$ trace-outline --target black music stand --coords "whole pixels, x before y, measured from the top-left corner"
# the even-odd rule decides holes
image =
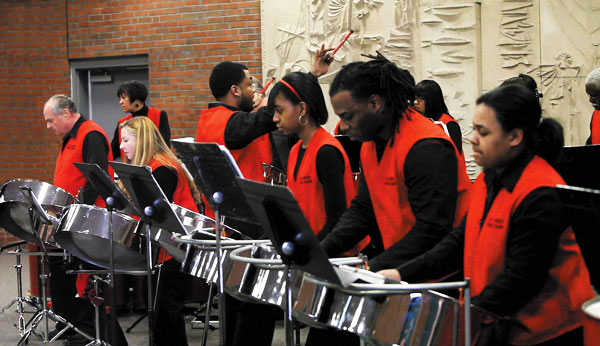
[[[148,284],[148,309],[147,311],[149,323],[149,345],[153,345],[152,333],[154,318],[154,309],[152,299],[152,250],[151,239],[152,235],[151,228],[152,225],[178,233],[182,234],[186,234],[185,229],[181,222],[173,210],[171,205],[153,176],[150,167],[146,166],[140,166],[111,161],[110,163],[128,191],[131,195],[135,204],[139,210],[143,210],[143,216],[146,227],[147,272]]]
[[[111,292],[111,325],[112,341],[116,340],[116,310],[115,306],[116,302],[115,281],[114,256],[114,238],[112,220],[112,214],[114,209],[120,210],[124,213],[136,216],[141,217],[142,213],[131,202],[111,178],[105,170],[101,169],[99,165],[93,164],[75,162],[74,165],[80,170],[87,180],[100,195],[106,203],[106,206],[109,213],[109,232],[110,236],[109,243],[109,272],[110,278],[108,281]],[[97,286],[97,279],[95,283]]]
[[[567,215],[574,232],[590,275],[591,282],[596,290],[600,290],[600,190],[595,190],[563,185],[557,185],[557,190],[560,198],[566,208]]]
[[[221,254],[221,215],[233,220],[238,220],[249,226],[238,231],[251,238],[260,238],[264,235],[258,228],[258,223],[242,192],[237,184],[236,177],[243,176],[234,159],[226,148],[215,143],[197,143],[178,140],[173,140],[172,143],[178,155],[188,168],[196,183],[205,195],[215,213],[216,237],[216,249],[218,266],[219,318],[220,344],[225,344],[225,298]],[[208,326],[209,321],[208,308],[205,325]],[[249,229],[254,230],[249,233]]]
[[[285,267],[286,299],[285,317],[286,345],[291,346],[293,342],[292,329],[292,295],[290,267],[293,266],[332,283],[345,286],[348,282],[343,281],[330,263],[326,254],[310,226],[292,193],[287,187],[266,184],[238,178],[238,184],[242,190],[248,202],[283,262]]]
[[[586,145],[584,146],[565,146],[561,156],[555,166],[557,170],[561,175],[567,184],[571,186],[577,186],[592,189],[600,190],[600,180],[597,175],[600,171],[600,145]]]

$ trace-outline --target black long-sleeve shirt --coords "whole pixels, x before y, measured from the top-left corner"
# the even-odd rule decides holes
[[[436,139],[424,139],[415,144],[408,152],[404,166],[405,183],[408,191],[408,198],[416,223],[406,236],[384,251],[382,239],[377,224],[367,185],[364,179],[360,181],[358,194],[352,202],[350,207],[342,216],[333,230],[321,243],[329,256],[338,256],[362,239],[365,235],[370,235],[373,248],[368,251],[377,255],[368,262],[373,271],[395,266],[412,259],[430,249],[451,231],[454,218],[457,195],[457,160],[454,150],[448,141]],[[376,139],[376,150],[379,161],[389,141]]]
[[[344,172],[345,168],[343,156],[334,146],[328,145],[324,145],[318,150],[316,161],[316,168],[319,181],[321,183],[323,191],[326,216],[326,223],[317,235],[320,240],[324,238],[333,228],[343,213],[346,209],[346,193],[344,183]],[[305,148],[300,147],[296,164],[293,174],[295,179],[306,150]]]
[[[457,122],[450,122],[446,125],[448,132],[449,136],[455,145],[459,153],[462,153],[462,135],[461,131],[460,126]]]
[[[248,145],[254,140],[265,134],[269,134],[277,129],[273,120],[273,112],[266,107],[261,107],[255,112],[246,112],[225,104],[219,103],[209,103],[208,108],[222,106],[236,112],[231,115],[226,125],[224,136],[225,146],[231,150],[242,149]],[[273,165],[281,169],[282,168],[272,136],[269,135],[272,150],[273,160]]]
[[[160,116],[159,131],[166,143],[170,145],[171,132],[167,114],[165,110],[161,110]],[[114,159],[119,158],[121,154],[120,151],[119,124],[117,124],[114,133],[111,143],[112,150]],[[148,116],[148,106],[144,105],[141,109],[135,112],[131,113],[133,117],[142,116]]]
[[[504,268],[502,273],[477,296],[473,298],[473,304],[500,315],[509,315],[515,313],[536,295],[541,290],[548,275],[549,270],[556,253],[560,236],[567,226],[562,205],[554,188],[543,187],[533,191],[522,200],[510,219],[507,238]],[[437,278],[454,271],[463,269],[465,223],[459,227],[455,229],[430,251],[412,260],[397,267],[403,279],[412,282],[426,279]],[[486,171],[485,182],[488,189],[483,221],[500,189],[513,190],[524,169],[533,157],[531,153],[524,153],[500,173]]]
[[[104,135],[97,131],[93,131],[88,133],[84,139],[82,150],[82,158],[84,163],[98,164],[99,167],[108,172],[108,157],[107,159],[109,148],[108,143]],[[87,180],[79,195],[80,202],[87,204],[93,205],[99,194],[92,186],[90,182]],[[82,123],[88,119],[81,115],[69,132],[63,138],[61,150],[64,150],[66,144],[70,138],[76,138],[77,134]]]

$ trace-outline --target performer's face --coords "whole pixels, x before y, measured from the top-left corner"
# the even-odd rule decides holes
[[[598,86],[593,84],[589,83],[585,85],[586,93],[588,94],[589,100],[589,101],[596,110],[600,110],[600,86]]]
[[[129,161],[133,160],[135,154],[136,144],[136,136],[132,133],[125,127],[121,129],[121,140],[120,149],[124,151],[126,156]]]
[[[121,94],[119,98],[119,104],[124,113],[130,113],[134,111],[136,106],[135,102],[131,102],[128,95],[124,94]]]
[[[243,111],[248,112],[252,111],[254,102],[254,87],[251,81],[251,78],[248,71],[246,69],[245,72],[246,76],[239,85],[237,85],[238,88],[239,104],[238,108]]]
[[[419,113],[424,114],[426,109],[426,103],[424,98],[417,96],[415,96],[415,100],[413,105],[414,109],[418,111]]]
[[[277,128],[281,130],[286,135],[296,134],[300,131],[301,127],[299,119],[303,107],[304,107],[302,103],[295,105],[280,94],[274,98],[274,113],[273,120],[276,124]],[[302,122],[308,121],[308,115],[304,114]]]
[[[363,142],[373,140],[377,135],[382,125],[383,118],[380,113],[381,109],[381,105],[378,98],[373,95],[369,100],[362,102],[354,99],[354,98],[349,90],[342,90],[331,97],[331,103],[335,113],[341,118],[340,131],[351,138],[354,141],[358,141]]]
[[[506,133],[497,119],[495,110],[483,103],[476,106],[475,112],[473,118],[473,133],[470,139],[473,150],[473,156],[476,163],[485,168],[491,169],[500,168],[506,165],[514,157],[515,147],[521,143],[522,139],[522,129],[514,129]]]
[[[44,108],[43,114],[47,125],[47,129],[53,130],[56,135],[63,137],[68,134],[72,127],[72,123],[68,121],[69,114],[67,110],[63,110],[62,114],[55,115],[50,105],[47,104]]]

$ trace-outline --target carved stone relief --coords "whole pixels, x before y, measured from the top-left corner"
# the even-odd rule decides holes
[[[465,142],[464,147],[469,160],[470,147],[467,143],[475,100],[482,92],[498,86],[502,81],[519,73],[527,73],[536,78],[540,91],[544,93],[542,101],[544,116],[556,118],[564,125],[566,144],[583,144],[589,133],[589,120],[592,112],[583,87],[586,74],[600,64],[600,2],[596,0],[509,0],[487,1],[432,0],[262,0],[263,79],[275,74],[280,78],[287,73],[296,70],[308,71],[315,51],[324,41],[328,47],[335,46],[350,29],[356,31],[336,55],[328,76],[321,77],[323,89],[327,93],[329,83],[342,65],[354,61],[366,59],[360,53],[373,54],[376,49],[402,67],[411,71],[417,81],[427,78],[435,79],[442,87],[450,111],[460,122]],[[326,128],[331,130],[338,119],[332,112]],[[473,175],[478,170],[470,160],[469,169]]]

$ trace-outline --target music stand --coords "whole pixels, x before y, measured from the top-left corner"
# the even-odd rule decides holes
[[[215,143],[197,143],[180,140],[171,141],[178,155],[188,168],[195,181],[207,198],[215,214],[216,236],[216,248],[217,260],[219,302],[220,344],[225,344],[225,294],[224,289],[221,246],[221,215],[231,219],[240,221],[250,225],[258,226],[258,222],[237,183],[236,177],[243,176],[230,152],[226,148]],[[248,228],[239,232],[254,239],[264,236],[261,232],[248,232]],[[209,321],[208,310],[205,325],[207,326]]]
[[[557,185],[557,192],[566,209],[567,215],[574,232],[590,275],[591,282],[596,290],[600,289],[600,253],[598,249],[600,246],[600,190],[588,189],[564,185]]]
[[[600,172],[600,145],[586,145],[584,146],[565,146],[561,156],[555,166],[558,171],[568,185],[600,190],[600,180],[597,173]]]
[[[114,236],[112,220],[113,210],[116,209],[128,214],[140,217],[142,214],[125,195],[111,178],[106,171],[101,168],[98,164],[93,164],[74,162],[74,165],[80,170],[87,180],[100,195],[106,203],[106,206],[109,213],[109,223],[108,227],[109,231],[109,272],[110,278],[108,282],[111,292],[111,302],[112,306],[111,321],[111,326],[112,340],[116,340],[116,309],[114,309],[116,301],[115,282],[114,249]],[[97,285],[97,280],[94,284]],[[95,306],[96,310],[99,307]]]
[[[148,311],[147,309],[149,324],[149,345],[151,346],[153,342],[152,337],[152,332],[154,320],[154,315],[152,297],[152,269],[151,228],[153,224],[161,228],[182,234],[186,234],[185,229],[181,222],[173,210],[171,205],[158,184],[152,175],[151,167],[145,166],[139,166],[111,161],[110,163],[132,197],[135,205],[139,210],[143,210],[143,216],[146,227],[146,237],[148,292]]]
[[[292,295],[290,267],[293,266],[334,284],[346,286],[349,282],[342,280],[330,263],[326,254],[320,245],[310,226],[292,193],[287,187],[270,185],[238,178],[238,184],[242,190],[248,202],[279,255],[280,255],[285,268],[286,297],[285,316],[286,345],[291,346],[293,342],[292,327]]]

